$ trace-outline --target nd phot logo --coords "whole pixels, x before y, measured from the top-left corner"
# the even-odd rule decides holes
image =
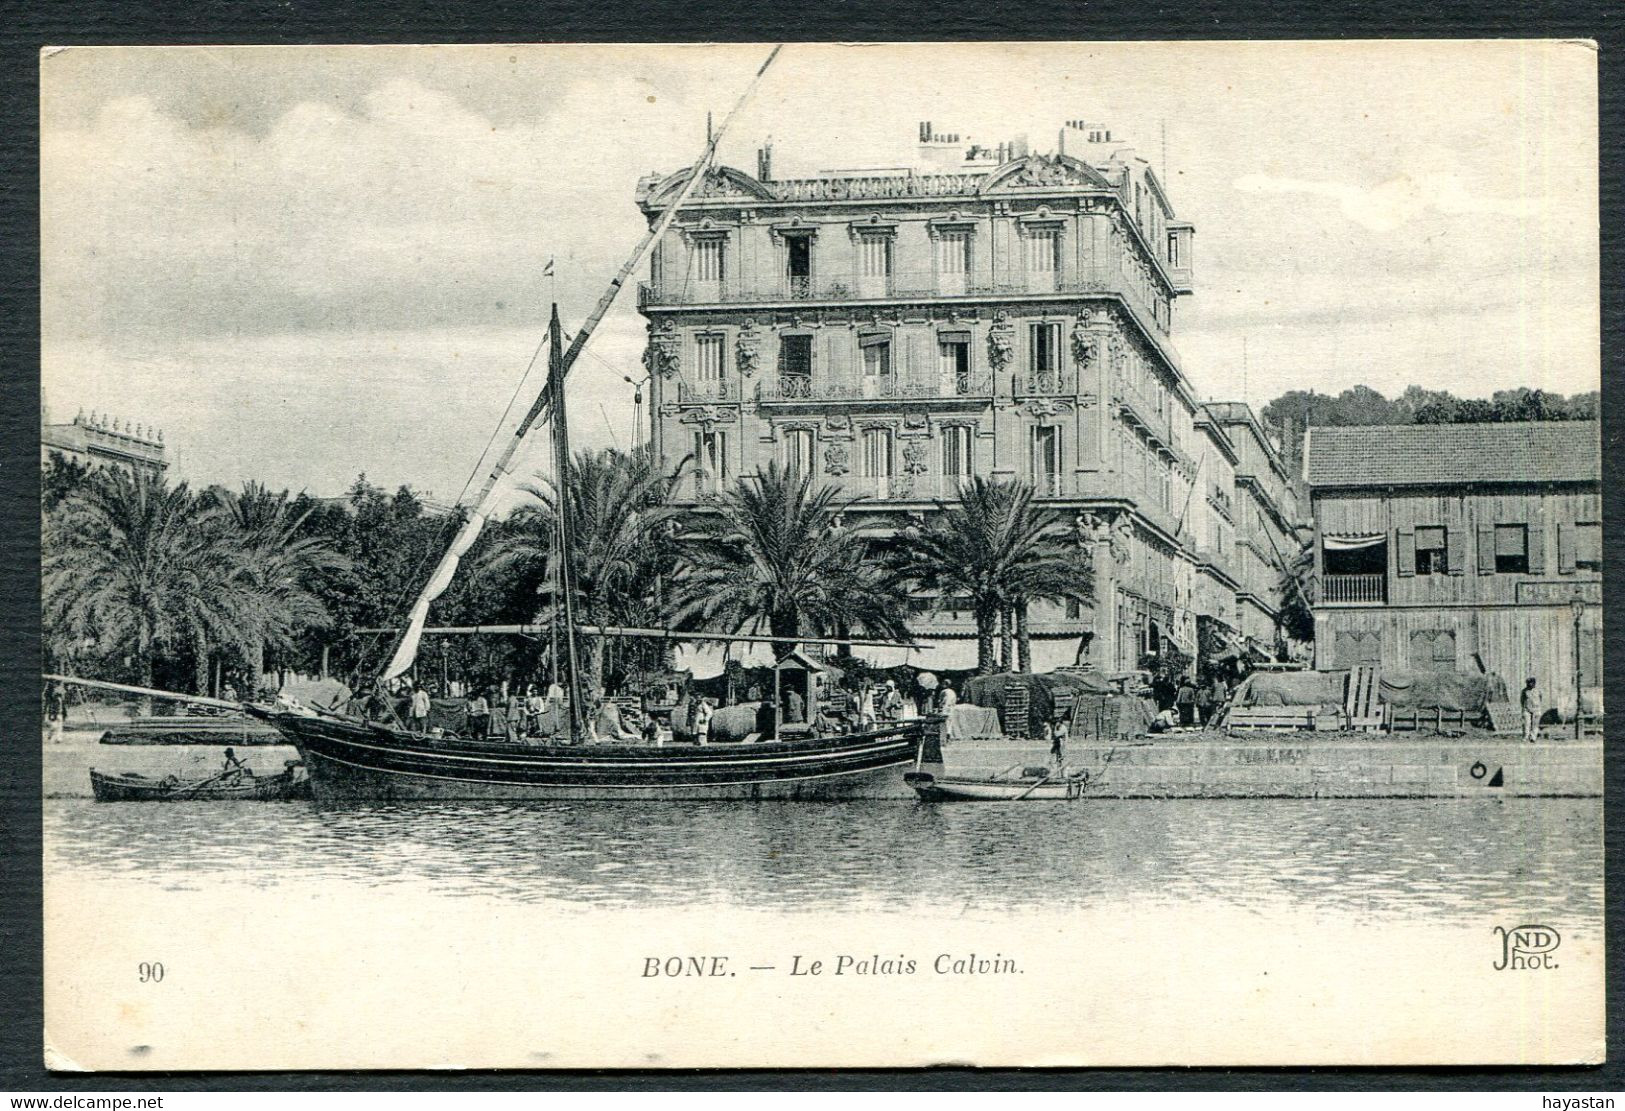
[[[1551,956],[1561,942],[1560,933],[1553,927],[1530,924],[1509,929],[1497,926],[1493,929],[1500,936],[1502,952],[1500,961],[1492,966],[1497,970],[1516,970],[1555,969],[1559,966]]]

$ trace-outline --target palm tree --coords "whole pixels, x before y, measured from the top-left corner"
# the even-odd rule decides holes
[[[783,468],[775,461],[750,476],[743,476],[709,503],[715,513],[700,525],[700,534],[684,546],[678,583],[677,620],[733,633],[768,632],[781,655],[805,635],[849,631],[896,639],[907,638],[907,593],[902,578],[871,554],[864,538],[837,520],[853,503],[839,501],[839,492],[829,485],[814,486],[811,474]]]
[[[563,487],[573,523],[571,554],[576,590],[577,621],[599,625],[661,621],[659,599],[651,596],[650,586],[670,564],[666,530],[674,512],[665,504],[675,477],[662,474],[651,452],[643,448],[630,453],[613,450],[577,452]],[[523,488],[533,502],[516,510],[474,568],[477,574],[508,574],[532,580],[551,567],[557,540],[559,483],[536,481]],[[587,674],[593,694],[602,690],[604,677],[604,638],[596,636],[587,639]],[[537,619],[550,619],[557,599],[546,593],[546,607]]]
[[[210,524],[210,506],[182,484],[170,488],[162,476],[110,468],[95,473],[47,517],[43,534],[42,589],[44,621],[52,647],[67,654],[84,645],[102,655],[129,654],[141,685],[152,687],[158,653],[230,634],[241,601],[227,588],[240,552]]]
[[[904,575],[922,589],[942,599],[968,598],[975,616],[978,641],[978,671],[985,674],[996,668],[994,641],[996,629],[1004,642],[1003,666],[1011,666],[1011,639],[1017,640],[1021,670],[1030,670],[1030,645],[1026,615],[1031,602],[1075,599],[1084,603],[1092,597],[1092,569],[1085,552],[1061,538],[1064,528],[1059,513],[1033,505],[1033,489],[1029,484],[993,482],[978,476],[961,488],[956,503],[938,503],[936,517],[928,525],[905,536],[898,565]]]
[[[246,483],[239,494],[216,487],[211,493],[221,529],[239,553],[234,583],[246,604],[244,639],[256,684],[263,673],[266,648],[282,653],[293,649],[296,636],[308,629],[326,627],[332,618],[316,586],[326,578],[350,570],[351,562],[322,538],[307,534],[304,527],[312,509],[298,509],[285,492],[273,493],[257,482]]]

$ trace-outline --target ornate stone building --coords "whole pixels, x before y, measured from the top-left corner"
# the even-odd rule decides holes
[[[1178,221],[1153,168],[1103,131],[1075,121],[1062,130],[1060,154],[1027,154],[1025,142],[977,148],[921,125],[920,168],[776,180],[764,150],[755,176],[725,166],[714,169],[657,248],[638,303],[649,324],[652,444],[669,467],[693,457],[681,499],[699,510],[706,495],[773,459],[813,471],[860,500],[849,523],[879,536],[922,520],[972,475],[1031,481],[1045,503],[1065,513],[1097,568],[1093,606],[1057,606],[1032,613],[1035,671],[1082,661],[1109,673],[1130,669],[1166,638],[1191,651],[1199,608],[1234,625],[1234,577],[1218,564],[1225,497],[1210,497],[1215,470],[1197,471],[1218,426],[1195,427],[1200,409],[1171,343],[1175,300],[1191,291],[1192,226]],[[935,609],[920,614],[920,634],[935,646],[915,661],[944,669],[975,664],[970,612]],[[652,222],[687,180],[685,172],[640,181],[636,201]]]
[[[115,466],[156,475],[161,474],[169,465],[162,431],[137,424],[91,413],[88,417],[81,411],[70,423],[49,423],[48,414],[41,427],[41,463],[48,462],[53,454],[94,468]]]

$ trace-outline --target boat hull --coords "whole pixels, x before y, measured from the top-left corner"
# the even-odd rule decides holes
[[[648,746],[485,743],[432,738],[336,719],[272,713],[266,717],[302,754],[318,802],[480,800],[832,800],[908,796],[899,771],[916,757],[921,726],[910,724],[862,734],[754,744]]]
[[[1077,801],[1085,792],[1087,781],[1081,778],[1059,779],[1053,781],[981,779],[933,775],[926,773],[914,773],[905,777],[908,784],[922,799],[929,801]]]
[[[310,797],[308,780],[294,768],[274,776],[243,775],[234,781],[209,785],[209,780],[188,782],[151,779],[136,773],[102,773],[92,768],[90,772],[93,795],[97,802],[145,801],[162,802],[215,801],[282,801]]]

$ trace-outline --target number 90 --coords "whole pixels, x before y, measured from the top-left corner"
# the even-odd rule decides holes
[[[164,979],[164,967],[162,963],[156,962],[141,962],[138,966],[138,977],[140,983],[159,983]]]

